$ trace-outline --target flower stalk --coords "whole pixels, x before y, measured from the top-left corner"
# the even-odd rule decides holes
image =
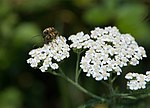
[[[76,65],[75,78],[75,82],[78,83],[79,73],[80,75],[81,70],[79,70],[79,65],[80,57],[80,53],[77,53],[77,58]]]
[[[76,82],[71,79],[67,76],[65,75],[61,68],[59,68],[59,72],[61,73],[58,73],[54,71],[52,71],[48,72],[56,76],[59,76],[70,83],[83,92],[93,98],[96,99],[100,100],[101,102],[105,102],[106,100],[106,99],[96,95],[84,88]]]

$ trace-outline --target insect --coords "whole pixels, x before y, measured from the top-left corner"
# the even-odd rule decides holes
[[[53,27],[50,27],[46,28],[43,32],[44,43],[47,44],[53,40],[54,38],[55,40],[58,35],[59,37],[59,32]]]

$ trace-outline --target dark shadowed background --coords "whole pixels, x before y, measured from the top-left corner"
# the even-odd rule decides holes
[[[91,30],[98,26],[100,27],[111,26],[117,26],[122,33],[128,33],[132,34],[135,38],[139,45],[143,46],[147,52],[148,57],[139,62],[141,63],[135,67],[133,66],[124,67],[123,70],[124,72],[122,76],[117,79],[116,84],[120,86],[119,89],[126,92],[126,82],[124,78],[125,73],[130,71],[134,72],[143,73],[150,69],[150,0],[0,0],[0,108],[75,108],[80,105],[91,99],[91,98],[86,95],[65,81],[48,73],[43,73],[39,71],[41,70],[31,68],[29,64],[26,63],[26,61],[29,57],[28,52],[35,47],[39,47],[43,45],[42,32],[46,27],[53,26],[59,31],[61,35],[65,36],[67,39],[71,34],[75,34],[78,32],[83,31],[86,33],[90,33]],[[94,80],[94,79],[85,77],[85,73],[81,73],[80,82],[84,87],[97,94],[101,95],[107,91],[100,82]],[[76,56],[71,51],[71,58],[65,59],[62,66],[65,71],[65,73],[71,77],[74,75],[74,72]],[[126,108],[128,108],[128,106],[137,108],[149,108],[150,104],[150,99],[148,98],[147,98],[133,102],[124,102]],[[107,108],[104,106],[95,106],[95,108]]]

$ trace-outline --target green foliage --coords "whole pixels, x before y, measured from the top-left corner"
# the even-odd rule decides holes
[[[145,22],[143,20],[147,13],[147,10],[145,6],[140,4],[129,4],[124,6],[123,6],[119,9],[118,10],[118,19],[117,17],[116,25],[124,32],[128,32],[132,34],[138,39],[142,41],[147,41],[144,39],[149,37],[148,36],[150,32],[148,29],[148,24]]]
[[[111,19],[112,14],[108,12],[110,11],[108,10],[104,7],[101,7],[97,6],[95,7],[91,8],[93,9],[89,9],[85,12],[84,16],[83,16],[85,21],[90,24],[96,25],[100,25],[100,24],[104,25],[108,23]]]
[[[47,9],[56,4],[59,0],[43,0],[39,1],[35,0],[20,0],[18,4],[17,2],[17,7],[18,5],[17,9],[19,9],[24,12],[27,12],[25,11],[30,12],[40,12],[41,10],[41,12]]]
[[[15,31],[13,35],[14,35],[13,39],[12,40],[12,44],[16,47],[21,47],[25,46],[30,43],[34,43],[35,45],[35,42],[40,42],[40,41],[42,37],[42,34],[38,31],[40,31],[37,25],[32,23],[23,23],[21,24],[13,30]]]
[[[0,98],[1,96],[0,101],[0,107],[3,108],[20,108],[22,105],[22,100],[23,102],[22,98],[23,100],[21,92],[17,89],[13,87],[9,87],[11,88],[4,89],[1,93],[0,91]]]
[[[150,30],[149,32],[149,26],[144,20],[144,19],[148,13],[148,9],[145,6],[145,5],[138,3],[128,3],[128,2],[121,5],[118,1],[120,0],[114,0],[110,1],[106,0],[104,2],[88,9],[86,11],[83,16],[83,18],[88,24],[97,26],[101,25],[103,26],[112,24],[118,27],[122,32],[126,33],[130,33],[136,37],[137,39],[138,40],[146,44],[149,44],[149,41],[145,39],[149,37]]]
[[[10,64],[9,57],[8,58],[8,53],[7,49],[6,49],[2,47],[0,47],[0,62],[1,60],[0,64],[0,68],[1,70],[5,70],[5,69],[9,68]],[[2,72],[4,71],[0,71],[0,75]]]

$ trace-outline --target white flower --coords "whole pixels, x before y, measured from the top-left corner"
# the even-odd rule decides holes
[[[55,70],[56,69],[60,68],[59,67],[57,63],[53,63],[53,59],[54,60],[58,62],[62,61],[64,58],[68,58],[69,56],[69,51],[70,49],[68,44],[66,44],[66,40],[65,38],[61,36],[57,36],[55,40],[54,38],[49,44],[43,44],[45,45],[41,48],[34,49],[29,52],[29,55],[32,57],[28,59],[27,62],[28,63],[32,66],[30,67],[39,67],[39,69],[43,72],[45,72],[49,67]]]
[[[149,82],[150,82],[150,71],[147,71],[146,74],[146,81]]]
[[[44,65],[39,68],[42,72],[45,72],[48,68],[48,67]]]
[[[41,61],[35,58],[30,58],[27,60],[28,61],[26,62],[31,64],[31,67],[37,67],[39,62]]]
[[[127,87],[128,85],[129,89],[134,90],[138,90],[138,86],[139,86],[138,82],[136,80],[132,80],[129,82],[127,82]]]
[[[108,80],[108,77],[110,77],[110,73],[105,72],[107,71],[102,71],[104,72],[101,72],[104,80]]]
[[[125,78],[128,79],[128,80],[133,79],[133,73],[129,73],[127,74],[126,74]]]
[[[59,68],[58,64],[56,63],[54,63],[50,65],[53,70],[54,68],[54,70]]]
[[[127,82],[128,89],[129,88],[131,90],[145,89],[146,87],[146,82],[147,84],[146,80],[147,81],[146,77],[147,79],[146,75],[135,73],[131,73],[131,72],[127,74],[126,74],[125,78],[130,81]]]
[[[140,63],[139,62],[136,58],[131,58],[130,63],[130,64],[134,66]]]
[[[82,32],[77,33],[76,35],[72,35],[67,39],[70,40],[74,43],[70,45],[71,48],[75,48],[80,49],[83,47],[83,43],[89,39],[91,37],[87,34],[83,35],[85,34]]]
[[[118,75],[120,75],[122,71],[121,69],[123,66],[127,66],[129,63],[134,66],[138,64],[139,64],[139,60],[140,60],[144,57],[146,57],[146,53],[143,47],[139,47],[137,43],[134,38],[129,34],[121,34],[117,28],[115,27],[105,27],[104,29],[98,27],[94,29],[96,30],[92,30],[90,35],[86,34],[85,36],[83,32],[80,32],[75,35],[71,35],[68,39],[72,41],[72,44],[70,46],[71,48],[75,48],[79,49],[81,48],[86,49],[85,56],[81,58],[80,66],[83,70],[83,72],[86,72],[88,77],[89,76],[91,75],[97,80],[103,80],[101,79],[107,80],[109,76],[110,71],[116,71],[114,72]],[[107,75],[101,73],[101,68],[103,68],[104,66],[107,74]]]

